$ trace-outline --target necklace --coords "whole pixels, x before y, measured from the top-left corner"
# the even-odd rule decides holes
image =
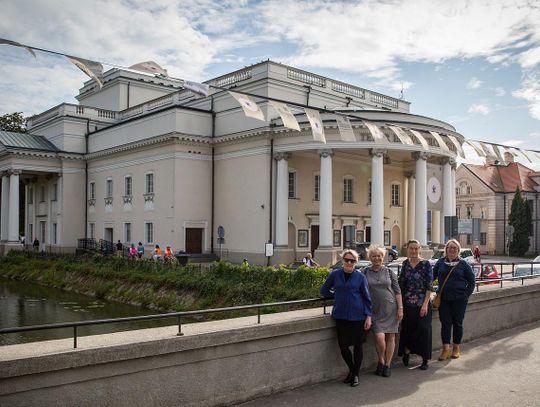
[[[371,271],[375,278],[377,282],[380,282],[381,280],[381,274],[382,268],[376,271],[372,268],[371,267]]]

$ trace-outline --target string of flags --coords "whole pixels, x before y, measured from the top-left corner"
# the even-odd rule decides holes
[[[320,111],[331,113],[337,125],[341,140],[345,142],[356,142],[350,118],[361,120],[364,126],[369,130],[374,142],[386,144],[390,143],[379,125],[358,116],[320,109],[315,109],[296,104],[258,95],[251,95],[258,98],[265,99],[281,119],[284,127],[296,131],[301,131],[300,126],[289,104],[298,109],[302,109],[310,124],[314,141],[326,143],[326,137]],[[128,69],[160,76],[179,82],[180,86],[202,96],[207,97],[211,87],[217,90],[228,92],[240,105],[247,117],[266,122],[264,114],[259,105],[251,99],[249,93],[238,91],[233,91],[217,86],[170,77],[166,70],[153,61],[147,61],[131,65]],[[24,48],[35,58],[37,58],[35,51],[39,51],[63,56],[88,76],[95,81],[100,90],[103,86],[103,64],[99,62],[23,44],[11,40],[0,38],[0,44],[9,45]],[[466,144],[471,147],[478,157],[485,159],[494,160],[504,164],[505,160],[500,148],[516,157],[521,156],[533,164],[533,157],[540,161],[540,152],[481,141],[465,140]],[[429,144],[421,132],[417,130],[384,123],[403,145],[415,145],[413,138],[421,145],[424,150],[429,150]],[[458,156],[463,158],[467,158],[463,147],[454,135],[444,134],[455,148]],[[449,153],[450,149],[439,132],[429,131],[431,135],[442,151]],[[125,69],[121,66],[105,63],[110,66]]]

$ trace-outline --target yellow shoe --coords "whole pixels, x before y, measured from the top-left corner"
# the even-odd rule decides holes
[[[456,359],[460,357],[460,345],[453,345],[451,357],[452,359]]]
[[[450,356],[450,350],[446,348],[443,348],[440,355],[438,359],[439,361],[443,361],[447,360]]]

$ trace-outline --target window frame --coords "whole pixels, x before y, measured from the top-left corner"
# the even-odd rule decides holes
[[[105,198],[113,198],[114,190],[114,186],[113,179],[111,178],[107,178],[105,181],[105,190],[106,188],[105,194]],[[109,189],[109,185],[110,187],[110,192]]]
[[[290,170],[289,168],[288,175],[287,193],[288,199],[297,199],[297,171],[295,170]],[[291,175],[292,177],[292,185],[291,182]]]
[[[146,244],[153,244],[154,242],[154,234],[155,236],[154,223],[152,222],[145,222],[145,238]]]
[[[124,178],[124,196],[129,197],[131,197],[133,194],[133,179],[131,175],[126,175]]]
[[[145,194],[154,194],[155,192],[155,179],[154,172],[148,172],[146,173],[145,174]]]
[[[354,177],[350,176],[344,176],[343,179],[342,185],[343,189],[343,193],[342,197],[343,199],[343,203],[354,203]]]
[[[401,184],[398,182],[392,182],[391,187],[391,192],[390,197],[391,195],[391,200],[390,205],[393,207],[401,207]],[[397,202],[396,204],[395,197],[395,190],[394,192],[395,187],[397,190]]]

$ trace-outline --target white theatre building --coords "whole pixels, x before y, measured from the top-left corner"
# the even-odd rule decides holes
[[[220,253],[233,262],[246,258],[254,264],[266,264],[265,243],[273,243],[274,253],[270,263],[286,263],[301,258],[311,249],[320,263],[331,262],[342,248],[354,241],[369,241],[399,248],[411,237],[425,244],[444,241],[444,216],[455,215],[455,169],[456,149],[465,139],[447,122],[410,113],[408,102],[274,62],[266,61],[205,82],[212,85],[263,97],[253,97],[264,113],[266,122],[246,117],[240,105],[227,91],[211,88],[208,98],[181,88],[176,80],[116,68],[106,72],[101,90],[93,80],[86,82],[77,95],[78,105],[63,103],[29,119],[27,134],[0,132],[1,214],[2,249],[17,247],[20,234],[30,243],[36,236],[49,251],[74,251],[78,239],[86,237],[126,243],[142,241],[149,249],[157,244],[192,253]],[[327,143],[315,141],[305,113],[291,104],[320,109]],[[302,131],[289,130],[265,97],[289,102]],[[354,141],[342,141],[335,116],[331,111],[348,113],[354,132]],[[218,244],[218,226],[224,230],[224,243]],[[383,134],[383,138],[373,137],[373,125]]]

